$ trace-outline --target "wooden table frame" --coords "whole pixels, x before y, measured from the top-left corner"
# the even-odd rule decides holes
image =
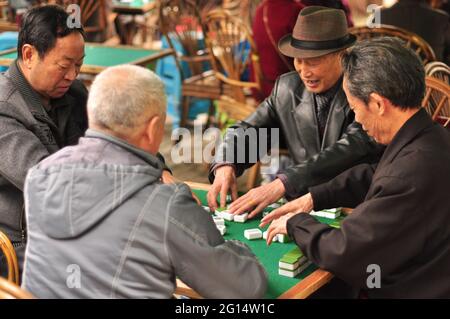
[[[330,272],[320,269],[318,269],[306,277],[297,284],[288,290],[278,297],[278,299],[305,299],[320,288],[329,282],[334,276]],[[183,295],[188,297],[197,299],[202,298],[198,293],[181,281],[182,280],[177,279],[177,286],[175,294]],[[196,189],[208,191],[210,187],[210,185],[200,183],[190,182],[186,182],[191,188]]]
[[[132,61],[126,62],[129,64],[144,66],[160,58],[168,56],[173,54],[173,49],[163,49],[158,51],[143,58]],[[85,74],[96,75],[108,67],[93,65],[83,64],[80,70],[80,74]],[[16,51],[16,48],[5,50],[0,52],[0,62],[0,66],[9,66],[13,61],[13,59],[9,59],[3,58],[1,56]],[[143,48],[137,48],[132,46],[122,45],[109,46],[96,43],[86,43],[86,45],[93,46],[108,48],[122,48],[132,50],[140,50]]]

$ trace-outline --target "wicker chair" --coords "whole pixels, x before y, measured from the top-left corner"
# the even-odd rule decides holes
[[[0,299],[34,299],[34,297],[28,292],[24,290],[14,283],[5,279],[5,278],[0,277]]]
[[[358,40],[363,40],[381,36],[396,37],[401,39],[405,42],[405,46],[415,51],[419,56],[423,62],[424,65],[431,61],[435,61],[436,57],[434,52],[430,45],[421,37],[413,33],[398,27],[387,25],[382,25],[379,27],[374,28],[364,27],[355,27],[350,29],[349,32],[355,35]]]
[[[250,89],[260,90],[261,72],[256,47],[252,38],[251,32],[247,25],[240,19],[233,16],[224,10],[213,10],[207,15],[205,24],[207,29],[207,42],[212,58],[212,63],[215,75],[219,80],[230,87],[231,94],[223,94],[218,102],[218,107],[219,113],[224,113],[230,118],[234,120],[242,120],[254,112],[257,106],[256,102],[250,98]],[[253,166],[249,172],[247,183],[247,188],[250,189],[255,186],[259,174],[260,162]],[[255,82],[241,80],[248,67],[251,59],[255,76]]]
[[[8,269],[8,280],[16,284],[19,284],[19,270],[17,258],[14,248],[11,242],[7,236],[2,232],[0,230],[0,247],[6,260],[7,265]]]
[[[219,99],[221,94],[228,89],[214,76],[214,72],[210,68],[211,58],[202,42],[205,38],[203,25],[197,8],[193,2],[181,0],[162,0],[159,7],[160,25],[160,29],[167,40],[170,47],[176,52],[175,61],[180,73],[182,81],[181,96],[182,94],[182,113],[180,126],[185,126],[187,121],[189,109],[190,98],[210,99],[210,118],[214,111],[213,100]],[[175,49],[181,45],[182,51]]]
[[[435,78],[431,77],[426,77],[426,94],[423,100],[422,105],[427,111],[429,113],[433,120],[438,122],[444,126],[450,129],[450,86],[447,84]]]
[[[449,85],[450,85],[450,67],[446,64],[442,62],[436,61],[428,63],[425,67],[425,71],[427,76],[435,77],[436,78],[444,82]]]

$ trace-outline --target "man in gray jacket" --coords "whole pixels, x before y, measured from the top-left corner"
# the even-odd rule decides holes
[[[175,289],[175,276],[179,278],[203,296],[213,298],[258,298],[264,295],[267,284],[267,276],[264,269],[246,245],[236,241],[224,241],[209,214],[195,202],[188,187],[183,184],[164,184],[161,180],[163,164],[156,155],[163,137],[166,102],[162,81],[148,69],[129,65],[110,68],[99,75],[93,83],[88,103],[89,129],[78,145],[65,148],[46,159],[30,170],[25,183],[25,199],[29,231],[23,280],[23,287],[40,298],[171,298]]]
[[[18,59],[12,63],[8,71],[0,76],[0,231],[4,232],[11,240],[18,256],[20,269],[22,267],[25,248],[26,228],[24,220],[23,186],[27,170],[44,158],[65,146],[76,144],[87,128],[86,104],[87,91],[83,84],[76,79],[84,59],[84,31],[80,28],[68,28],[67,23],[68,14],[62,8],[55,6],[47,6],[31,9],[26,16],[19,34],[18,49]],[[7,270],[1,267],[5,265],[0,253],[0,276],[5,276]]]

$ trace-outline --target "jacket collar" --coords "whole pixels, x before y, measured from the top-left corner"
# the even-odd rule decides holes
[[[156,156],[142,150],[132,145],[124,140],[114,136],[92,129],[88,129],[85,134],[85,138],[94,138],[101,139],[118,146],[122,148],[143,160],[152,166],[160,169],[164,169],[164,165]]]
[[[296,107],[295,114],[297,117],[297,121],[300,132],[314,132],[314,134],[300,134],[301,138],[305,145],[315,146],[314,152],[317,153],[321,150],[333,144],[336,140],[336,135],[339,135],[345,120],[345,107],[348,103],[344,93],[340,84],[342,80],[341,78],[336,85],[340,86],[336,89],[336,93],[332,100],[323,138],[322,145],[320,142],[318,127],[314,104],[314,95],[306,89],[300,78],[300,85],[295,92],[295,96],[300,100],[299,103]]]
[[[387,147],[380,161],[380,166],[382,162],[383,163],[388,163],[392,162],[400,151],[408,144],[413,140],[425,129],[438,124],[434,123],[430,117],[425,110],[426,109],[421,108],[418,112],[411,117],[401,128],[394,137],[390,144]]]

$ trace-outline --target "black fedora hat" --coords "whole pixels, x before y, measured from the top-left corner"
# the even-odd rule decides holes
[[[278,48],[284,55],[295,58],[309,58],[322,56],[337,51],[350,47],[356,42],[356,37],[348,32],[346,16],[344,11],[342,10],[318,6],[311,6],[303,9],[299,14],[293,32],[281,38],[278,44]]]

